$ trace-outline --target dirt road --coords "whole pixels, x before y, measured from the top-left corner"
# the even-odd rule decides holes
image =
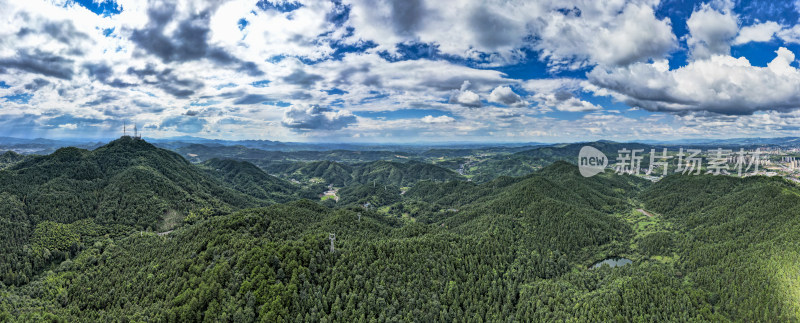
[[[652,214],[648,212],[643,209],[637,209],[637,211],[638,211],[649,217],[653,217],[653,215]]]

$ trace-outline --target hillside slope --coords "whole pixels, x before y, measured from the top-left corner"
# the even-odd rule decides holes
[[[675,223],[677,227],[675,248],[687,277],[712,293],[715,305],[731,319],[747,321],[797,321],[800,317],[800,237],[800,190],[797,185],[777,177],[742,177],[710,176],[669,176],[642,193],[642,198],[648,208]]]
[[[9,150],[0,154],[0,170],[7,168],[28,158],[24,155],[19,154],[13,151]]]
[[[295,199],[294,195],[300,189],[289,182],[270,175],[266,173],[256,166],[246,161],[238,161],[227,159],[211,159],[200,164],[206,168],[209,174],[227,183],[238,191],[263,200],[279,202],[280,203],[289,201]]]
[[[368,163],[354,165],[353,180],[358,183],[364,184],[375,183],[387,185],[392,185],[401,187],[406,186],[410,186],[422,180],[450,181],[455,180],[463,180],[462,176],[448,169],[430,164],[412,161],[404,163],[385,161],[376,161]]]
[[[268,172],[279,175],[285,178],[289,178],[302,181],[308,181],[312,179],[323,179],[326,184],[331,184],[338,187],[344,186],[352,181],[352,174],[353,170],[350,166],[333,161],[323,160],[324,161],[306,162],[296,162],[270,163],[263,168]]]
[[[192,212],[198,212],[206,215],[228,213],[241,208],[268,205],[267,201],[238,192],[172,152],[158,148],[140,139],[124,137],[92,151],[75,148],[62,148],[50,155],[28,158],[0,172],[0,197],[3,201],[4,212],[0,213],[0,229],[3,246],[0,251],[0,279],[8,284],[24,283],[35,273],[52,261],[59,261],[79,251],[89,237],[135,230],[170,230]]]

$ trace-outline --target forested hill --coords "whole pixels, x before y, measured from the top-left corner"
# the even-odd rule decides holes
[[[649,152],[649,149],[657,147],[634,143],[620,143],[609,141],[596,141],[594,142],[563,144],[539,147],[504,155],[498,155],[488,159],[479,165],[475,171],[478,175],[473,178],[474,181],[481,182],[487,181],[493,179],[498,176],[524,176],[543,166],[559,161],[574,161],[578,155],[581,148],[585,146],[591,146],[603,152],[611,160],[615,160],[619,150],[624,148],[629,149],[643,149]]]
[[[300,188],[286,181],[270,175],[251,163],[244,161],[238,161],[227,159],[211,159],[201,164],[206,168],[209,174],[219,178],[232,186],[236,190],[244,193],[264,200],[280,202],[286,202],[295,199],[295,194]]]
[[[268,163],[264,168],[269,172],[287,178],[307,181],[314,179],[321,179],[325,183],[340,187],[353,184],[364,184],[391,185],[400,187],[411,186],[422,180],[450,181],[455,180],[464,180],[465,178],[453,171],[436,165],[414,161],[399,162],[382,160],[349,165],[326,160],[313,162],[273,163]]]
[[[429,205],[425,208],[459,210],[455,212],[446,212],[425,220],[442,223],[447,226],[468,232],[477,231],[496,226],[509,234],[522,238],[533,235],[548,238],[540,243],[551,249],[567,252],[576,252],[584,247],[606,244],[620,237],[627,237],[631,231],[622,221],[609,215],[615,212],[621,212],[630,207],[628,201],[646,182],[635,177],[606,174],[586,179],[578,173],[576,166],[565,162],[557,162],[528,176],[517,178],[502,177],[488,183],[476,184],[464,182],[434,183],[428,182],[411,188],[405,195],[408,200]]]
[[[265,170],[273,174],[278,174],[283,177],[298,180],[323,179],[325,183],[340,187],[352,182],[352,174],[353,170],[351,166],[333,161],[323,160],[324,161],[304,162],[268,163],[266,163]]]
[[[26,158],[26,156],[17,153],[13,151],[9,150],[0,154],[0,170],[11,166],[19,162],[20,162]]]
[[[439,183],[427,181],[413,187],[405,194],[407,198],[443,205],[449,207],[459,207],[468,205],[481,206],[490,201],[506,200],[518,208],[526,204],[547,198],[557,200],[567,201],[572,204],[581,205],[608,212],[626,205],[628,197],[635,195],[638,189],[648,185],[647,181],[631,176],[618,176],[607,172],[588,179],[580,175],[575,165],[562,161],[558,161],[538,171],[522,177],[500,177],[487,183],[455,182]]]
[[[0,236],[3,240],[0,249],[0,279],[7,284],[26,283],[32,275],[52,261],[62,259],[75,253],[89,237],[135,230],[168,230],[179,224],[189,213],[218,214],[231,212],[241,208],[268,205],[267,201],[238,192],[173,152],[158,148],[140,139],[124,137],[92,151],[75,148],[62,148],[49,155],[28,158],[0,172]]]
[[[710,301],[728,317],[743,321],[797,322],[800,318],[800,190],[797,185],[778,177],[758,177],[740,178],[725,176],[669,176],[642,193],[642,199],[650,210],[662,214],[664,218],[675,224],[677,234],[666,234],[653,242],[653,249],[669,250],[672,245],[681,261],[680,265],[688,280],[697,283],[699,287],[710,292]]]
[[[55,220],[66,223],[85,218],[94,218],[101,222],[124,224],[144,228],[157,225],[167,211],[172,210],[184,213],[194,209],[207,207],[224,211],[230,211],[243,207],[258,206],[258,200],[235,191],[193,165],[174,152],[158,148],[140,139],[124,137],[92,151],[69,147],[60,149],[50,155],[35,157],[19,163],[0,173],[0,191],[16,196],[24,203],[26,213],[34,215],[40,220]]]
[[[450,181],[453,180],[463,180],[464,178],[457,173],[445,168],[430,164],[412,161],[404,163],[385,161],[376,161],[368,163],[354,165],[354,169],[353,178],[355,182],[365,184],[375,182],[379,184],[402,186],[409,186],[421,180]]]

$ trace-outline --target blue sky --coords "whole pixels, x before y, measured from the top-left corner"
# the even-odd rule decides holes
[[[561,142],[603,139],[624,140],[792,136],[800,124],[800,72],[796,55],[800,52],[800,1],[590,1],[586,0],[496,1],[363,0],[309,1],[236,0],[232,1],[80,1],[3,1],[0,56],[0,136],[64,138],[107,138],[119,135],[122,123],[139,125],[146,137],[194,136],[229,139],[263,139],[289,141],[401,142],[479,141],[496,142]]]

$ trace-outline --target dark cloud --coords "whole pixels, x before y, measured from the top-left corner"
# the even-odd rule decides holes
[[[64,21],[53,21],[44,23],[38,28],[24,27],[19,30],[16,35],[21,38],[30,35],[38,35],[45,34],[49,36],[53,39],[68,45],[74,45],[79,40],[89,39],[88,35],[77,30],[71,21],[66,20]]]
[[[469,18],[470,23],[469,25],[477,37],[477,40],[480,45],[486,48],[494,49],[515,44],[519,40],[515,36],[520,34],[515,29],[514,25],[508,21],[508,19],[497,14],[489,8],[480,6],[474,9]]]
[[[184,114],[184,115],[189,116],[196,116],[201,112],[194,110],[187,110]]]
[[[123,88],[133,86],[137,85],[136,84],[128,83],[121,80],[118,78],[106,83],[107,84],[113,87],[119,88]]]
[[[136,85],[134,84],[125,82],[118,78],[110,79],[113,75],[113,70],[109,66],[104,63],[87,63],[83,65],[87,71],[90,77],[92,77],[105,84],[118,88],[123,88],[128,87]]]
[[[554,95],[555,99],[559,101],[564,101],[573,98],[574,96],[571,92],[562,90],[558,90]]]
[[[89,39],[89,36],[86,34],[77,30],[71,21],[64,21],[62,22],[51,22],[45,23],[43,27],[43,31],[49,35],[54,39],[65,44],[74,44],[76,39]]]
[[[161,6],[153,6],[148,11],[149,22],[144,29],[135,29],[131,35],[131,40],[141,48],[159,57],[165,62],[194,60],[204,57],[208,49],[208,45],[206,41],[209,32],[208,23],[208,12],[204,11],[184,21],[180,22],[172,38],[168,37],[164,34],[164,29],[170,21],[175,9],[174,5],[165,4]]]
[[[259,69],[255,63],[251,62],[242,62],[237,70],[238,72],[242,72],[247,74],[250,76],[261,76],[265,75],[265,73]]]
[[[88,63],[83,65],[87,70],[90,76],[102,82],[106,82],[107,79],[112,76],[113,70],[107,65],[103,63],[98,63],[96,64],[92,63]]]
[[[285,127],[301,131],[318,130],[338,130],[356,122],[356,117],[352,114],[335,111],[331,109],[315,105],[310,107],[300,106],[291,107],[285,114],[281,125]]]
[[[357,74],[362,74],[369,73],[370,69],[370,64],[363,64],[359,66],[351,66],[344,69],[340,71],[337,77],[334,81],[334,83],[339,84],[343,84],[350,85],[351,83],[350,78]]]
[[[323,79],[323,77],[319,75],[307,73],[301,69],[296,69],[289,75],[283,78],[284,81],[291,84],[300,85],[305,87],[310,86]]]
[[[182,62],[203,59],[207,59],[220,65],[239,65],[237,70],[252,76],[258,76],[263,75],[255,63],[242,61],[221,48],[215,47],[208,44],[208,37],[210,32],[209,23],[210,18],[215,8],[206,9],[178,23],[174,32],[170,35],[165,34],[166,25],[170,23],[175,9],[174,5],[165,4],[160,6],[153,6],[148,11],[149,22],[145,28],[133,30],[130,39],[145,51],[160,58],[165,62]]]
[[[130,115],[131,111],[130,107],[125,106],[113,105],[108,105],[98,109],[96,109],[102,111],[103,115],[108,116],[116,120],[114,122],[119,122],[115,119],[122,119],[126,118]]]
[[[180,84],[173,85],[169,84],[160,84],[159,87],[164,91],[178,98],[185,98],[192,95],[196,92],[196,87],[192,88],[184,86],[193,86],[193,81],[185,81],[188,82],[183,85],[184,87]]]
[[[32,81],[32,82],[25,85],[24,86],[25,89],[31,91],[36,91],[40,89],[45,86],[50,84],[50,82],[44,79],[38,78]]]
[[[0,59],[0,67],[11,68],[33,73],[54,77],[67,80],[71,80],[74,73],[73,68],[73,60],[41,51],[37,49],[32,51],[23,50],[17,51],[16,56],[7,58]]]
[[[136,69],[132,67],[128,68],[127,73],[139,77],[143,83],[154,85],[166,92],[178,98],[184,98],[194,94],[196,91],[204,86],[202,82],[190,79],[184,79],[180,78],[174,74],[172,69],[168,68],[160,71],[156,69],[153,65],[149,64],[144,69]],[[155,81],[150,80],[155,77]]]
[[[147,64],[144,68],[140,69],[135,69],[137,68],[130,67],[127,69],[127,73],[133,75],[140,77],[138,78],[143,78],[147,76],[151,76],[158,75],[161,73],[157,70],[156,70],[155,66],[151,64]]]
[[[370,75],[366,77],[365,77],[361,83],[366,86],[378,87],[382,87],[382,80],[380,76],[376,75]]]
[[[221,48],[209,47],[206,52],[207,58],[221,65],[226,65],[239,62],[239,60],[231,55],[227,52]]]
[[[133,103],[137,106],[144,109],[145,111],[153,113],[160,113],[166,110],[163,106],[157,105],[152,103],[139,100],[133,100]]]
[[[392,28],[399,34],[412,35],[418,31],[422,26],[427,16],[427,12],[423,0],[390,0],[391,10],[392,13],[391,18]]]
[[[238,105],[257,104],[262,103],[267,101],[271,101],[272,100],[268,97],[264,95],[254,94],[250,94],[242,97],[236,100],[233,104]]]
[[[104,93],[106,94],[102,94],[97,98],[93,100],[87,102],[82,105],[84,106],[94,106],[101,105],[109,103],[116,101],[118,97],[112,94]]]
[[[308,100],[312,98],[313,96],[310,94],[304,91],[296,91],[292,93],[291,92],[290,98],[296,100]]]
[[[248,94],[242,91],[231,91],[229,92],[223,92],[216,96],[216,98],[226,99],[227,98],[232,98],[241,97]],[[208,99],[215,98],[215,96],[201,96],[200,99]]]

